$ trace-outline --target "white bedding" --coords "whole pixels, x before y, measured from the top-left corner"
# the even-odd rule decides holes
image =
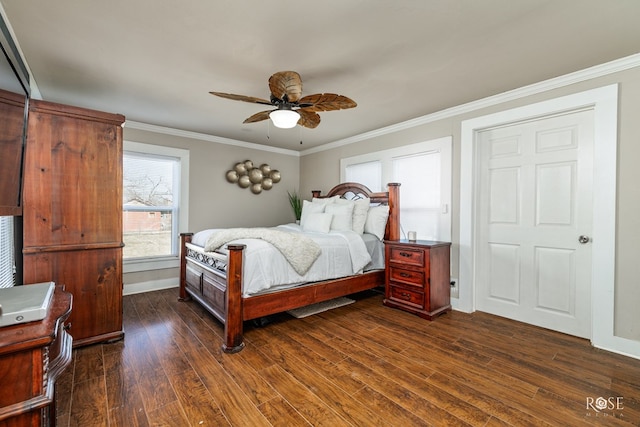
[[[246,244],[243,280],[243,296],[249,296],[280,285],[287,285],[333,279],[360,273],[371,261],[371,257],[366,247],[362,236],[352,231],[332,231],[328,233],[303,232],[321,247],[322,251],[320,255],[304,275],[299,275],[280,252],[272,245],[264,240],[254,239],[242,239],[234,240],[233,244]],[[202,249],[206,244],[209,237],[217,229],[210,229],[193,234],[192,245]],[[296,224],[285,224],[274,229],[296,233],[303,233],[301,227]],[[215,252],[227,254],[226,245]]]

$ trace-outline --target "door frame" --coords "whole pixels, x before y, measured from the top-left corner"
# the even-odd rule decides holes
[[[466,312],[472,312],[476,310],[475,296],[476,290],[475,275],[476,245],[475,228],[477,190],[476,185],[478,172],[475,146],[477,133],[487,128],[545,116],[556,113],[590,107],[594,109],[594,175],[593,196],[592,283],[591,302],[592,330],[591,343],[596,347],[640,358],[640,342],[615,336],[614,327],[615,303],[615,269],[617,150],[618,83],[607,86],[507,110],[463,121],[461,125],[460,194],[460,245],[459,298],[452,298],[452,308]]]

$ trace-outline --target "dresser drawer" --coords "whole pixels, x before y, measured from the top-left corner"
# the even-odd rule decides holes
[[[389,291],[389,300],[400,302],[404,305],[413,306],[420,309],[424,308],[424,293],[408,289],[403,287],[395,286],[391,285]]]
[[[425,279],[425,273],[422,271],[416,271],[390,266],[389,269],[389,277],[390,281],[399,282],[403,283],[407,285],[420,287],[421,289],[424,287]]]
[[[391,246],[390,249],[389,262],[393,263],[397,263],[407,265],[411,265],[419,267],[425,267],[425,251],[420,249],[414,249],[405,247],[401,247]]]

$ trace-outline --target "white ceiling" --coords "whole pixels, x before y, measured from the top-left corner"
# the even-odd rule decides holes
[[[339,140],[640,52],[640,0],[325,0],[312,2],[303,0],[120,0],[98,1],[68,0],[0,0],[43,99],[126,115],[127,120],[295,150],[301,150]],[[317,128],[275,129],[268,121],[242,125],[242,121],[265,106],[218,98],[207,93],[213,90],[269,99],[268,79],[273,72],[285,70],[295,70],[303,76],[303,95],[328,91],[349,96],[359,104],[355,109],[320,113],[322,121]]]

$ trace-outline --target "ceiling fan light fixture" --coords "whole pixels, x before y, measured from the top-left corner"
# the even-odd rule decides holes
[[[295,127],[297,123],[300,118],[300,114],[294,110],[288,109],[279,109],[271,112],[269,116],[275,126],[279,128],[287,129]]]

